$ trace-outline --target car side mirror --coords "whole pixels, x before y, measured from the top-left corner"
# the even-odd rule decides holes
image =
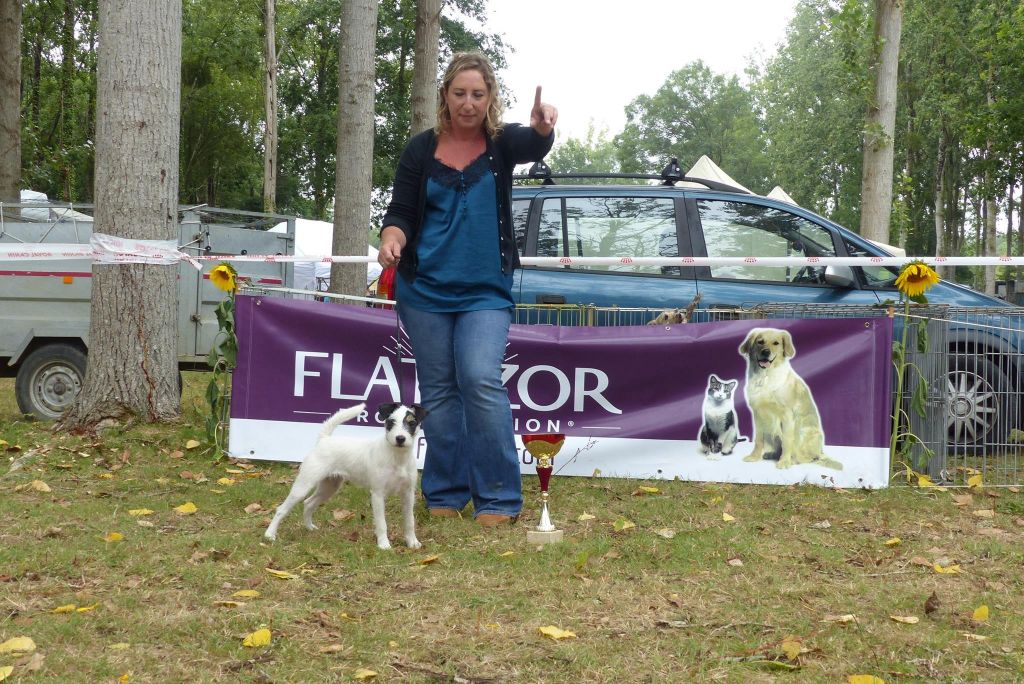
[[[824,277],[824,281],[829,285],[836,287],[850,288],[854,285],[855,279],[852,267],[846,266],[829,265],[825,268]]]

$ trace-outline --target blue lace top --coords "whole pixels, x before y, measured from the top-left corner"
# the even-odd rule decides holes
[[[416,251],[418,262],[415,280],[411,284],[397,277],[397,298],[411,308],[433,312],[452,312],[507,308],[515,305],[511,294],[512,276],[503,274],[500,257],[496,192],[496,181],[485,152],[459,172],[434,159],[429,170],[424,218]]]

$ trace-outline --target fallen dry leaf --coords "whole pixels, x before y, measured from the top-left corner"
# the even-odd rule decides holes
[[[198,509],[193,502],[187,502],[174,508],[173,510],[180,515],[190,515],[196,513]]]
[[[896,536],[885,541],[884,545],[890,547],[900,545],[902,540]]]
[[[192,450],[202,445],[198,440],[191,439],[186,442],[185,447],[186,450]]]
[[[0,653],[9,653],[16,654],[33,652],[36,648],[35,642],[29,637],[13,637],[0,644]]]
[[[801,642],[799,640],[792,638],[785,638],[781,644],[781,649],[789,661],[796,660],[800,655],[802,648]]]
[[[344,521],[355,517],[355,513],[349,510],[345,509],[336,509],[332,511],[332,516],[333,520],[338,521]]]
[[[78,606],[75,604],[67,604],[65,605],[59,606],[49,611],[56,614],[73,613]]]
[[[873,675],[861,674],[854,675],[848,675],[846,679],[847,684],[885,684],[884,680]]]
[[[656,487],[644,486],[640,486],[631,494],[634,496],[642,496],[648,494],[656,494],[661,491]]]
[[[723,513],[722,516],[722,520],[725,522],[731,522],[735,521],[735,517],[731,515],[728,513]]]
[[[231,478],[223,477],[216,480],[217,484],[224,486],[231,486],[235,484],[235,480]]]
[[[374,679],[378,676],[377,672],[364,668],[360,668],[355,670],[353,674],[353,678],[362,681],[368,681]]]
[[[953,495],[952,498],[955,504],[959,507],[965,507],[969,505],[973,502],[973,498],[971,494],[964,494],[960,495]]]
[[[934,564],[929,560],[923,557],[917,556],[911,558],[908,562],[909,564],[932,568]]]
[[[272,575],[281,579],[285,579],[289,580],[294,579],[298,579],[299,576],[289,572],[270,568],[265,568],[266,572],[270,573]]]
[[[88,612],[96,609],[99,605],[99,603],[95,603],[90,605],[76,608],[76,612]]]
[[[510,551],[506,551],[499,554],[498,553],[499,557],[510,557],[515,555],[514,551],[508,550]]]
[[[216,600],[213,602],[213,606],[230,608],[239,607],[246,604],[241,602],[228,600]]]
[[[261,504],[257,503],[252,503],[244,507],[244,511],[249,514],[258,512],[262,510]]]
[[[739,557],[733,558],[727,560],[728,565],[736,567],[740,567],[743,566],[743,562]]]
[[[250,589],[244,589],[235,592],[232,596],[243,598],[256,598],[260,596],[260,594],[258,591]]]
[[[439,556],[435,554],[432,554],[417,560],[416,563],[420,565],[426,565],[435,563],[439,560]]]
[[[991,509],[981,509],[979,510],[974,510],[972,513],[974,516],[982,518],[994,518],[995,511]]]
[[[154,512],[153,510],[145,508],[141,508],[137,509],[130,509],[128,512],[130,516],[136,517],[147,516],[153,514]]]
[[[597,519],[594,515],[584,512],[577,518],[578,522],[584,522],[590,520]]]
[[[613,523],[613,529],[619,532],[635,528],[635,524],[631,521],[624,519],[619,519]]]
[[[34,480],[29,484],[30,488],[36,491],[42,492],[46,493],[51,492],[51,488],[44,482],[40,480]]]
[[[576,638],[577,636],[573,631],[565,630],[555,626],[549,625],[537,628],[543,636],[556,640],[571,638]]]
[[[0,681],[7,679],[13,672],[13,666],[0,666]]]
[[[118,532],[109,532],[103,539],[107,543],[122,541],[124,538],[122,534]]]
[[[957,574],[961,573],[960,565],[955,564],[944,567],[937,563],[933,565],[935,572],[942,574]]]
[[[319,653],[326,654],[332,654],[341,652],[345,648],[340,644],[331,644],[331,645],[320,647],[318,650]]]
[[[661,528],[663,529],[656,530],[655,534],[667,539],[673,539],[676,534],[675,530],[667,528]]]
[[[972,614],[972,619],[976,622],[986,622],[989,618],[989,609],[987,605],[981,605],[974,610]]]
[[[984,641],[989,639],[989,637],[981,635],[971,633],[963,632],[962,635],[970,641]]]
[[[982,487],[983,483],[981,474],[976,474],[969,477],[967,481],[968,488]]]
[[[824,622],[847,623],[859,621],[858,620],[855,614],[844,614],[840,615],[827,615],[821,620]]]
[[[270,645],[272,638],[271,630],[266,628],[261,628],[246,636],[243,641],[243,646],[254,648],[264,647]]]
[[[909,616],[889,615],[890,619],[896,622],[906,624],[916,624],[919,622],[919,618],[916,616]]]

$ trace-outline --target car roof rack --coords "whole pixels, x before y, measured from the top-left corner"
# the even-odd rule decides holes
[[[586,172],[570,173],[554,173],[543,160],[537,162],[532,165],[526,174],[517,174],[513,176],[513,180],[542,180],[542,185],[555,185],[555,179],[627,179],[660,180],[663,185],[673,186],[678,182],[689,182],[703,185],[711,190],[743,194],[751,194],[750,192],[738,187],[717,181],[706,179],[685,176],[679,164],[677,158],[673,157],[660,174]]]

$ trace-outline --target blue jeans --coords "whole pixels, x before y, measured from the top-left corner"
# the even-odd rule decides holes
[[[398,310],[411,342],[415,358],[422,405],[430,412],[422,425],[428,444],[421,485],[428,508],[462,509],[472,499],[476,514],[518,515],[522,506],[521,476],[508,395],[501,381],[501,366],[504,358],[511,318],[511,309],[439,313],[421,311],[405,307],[399,301]]]

